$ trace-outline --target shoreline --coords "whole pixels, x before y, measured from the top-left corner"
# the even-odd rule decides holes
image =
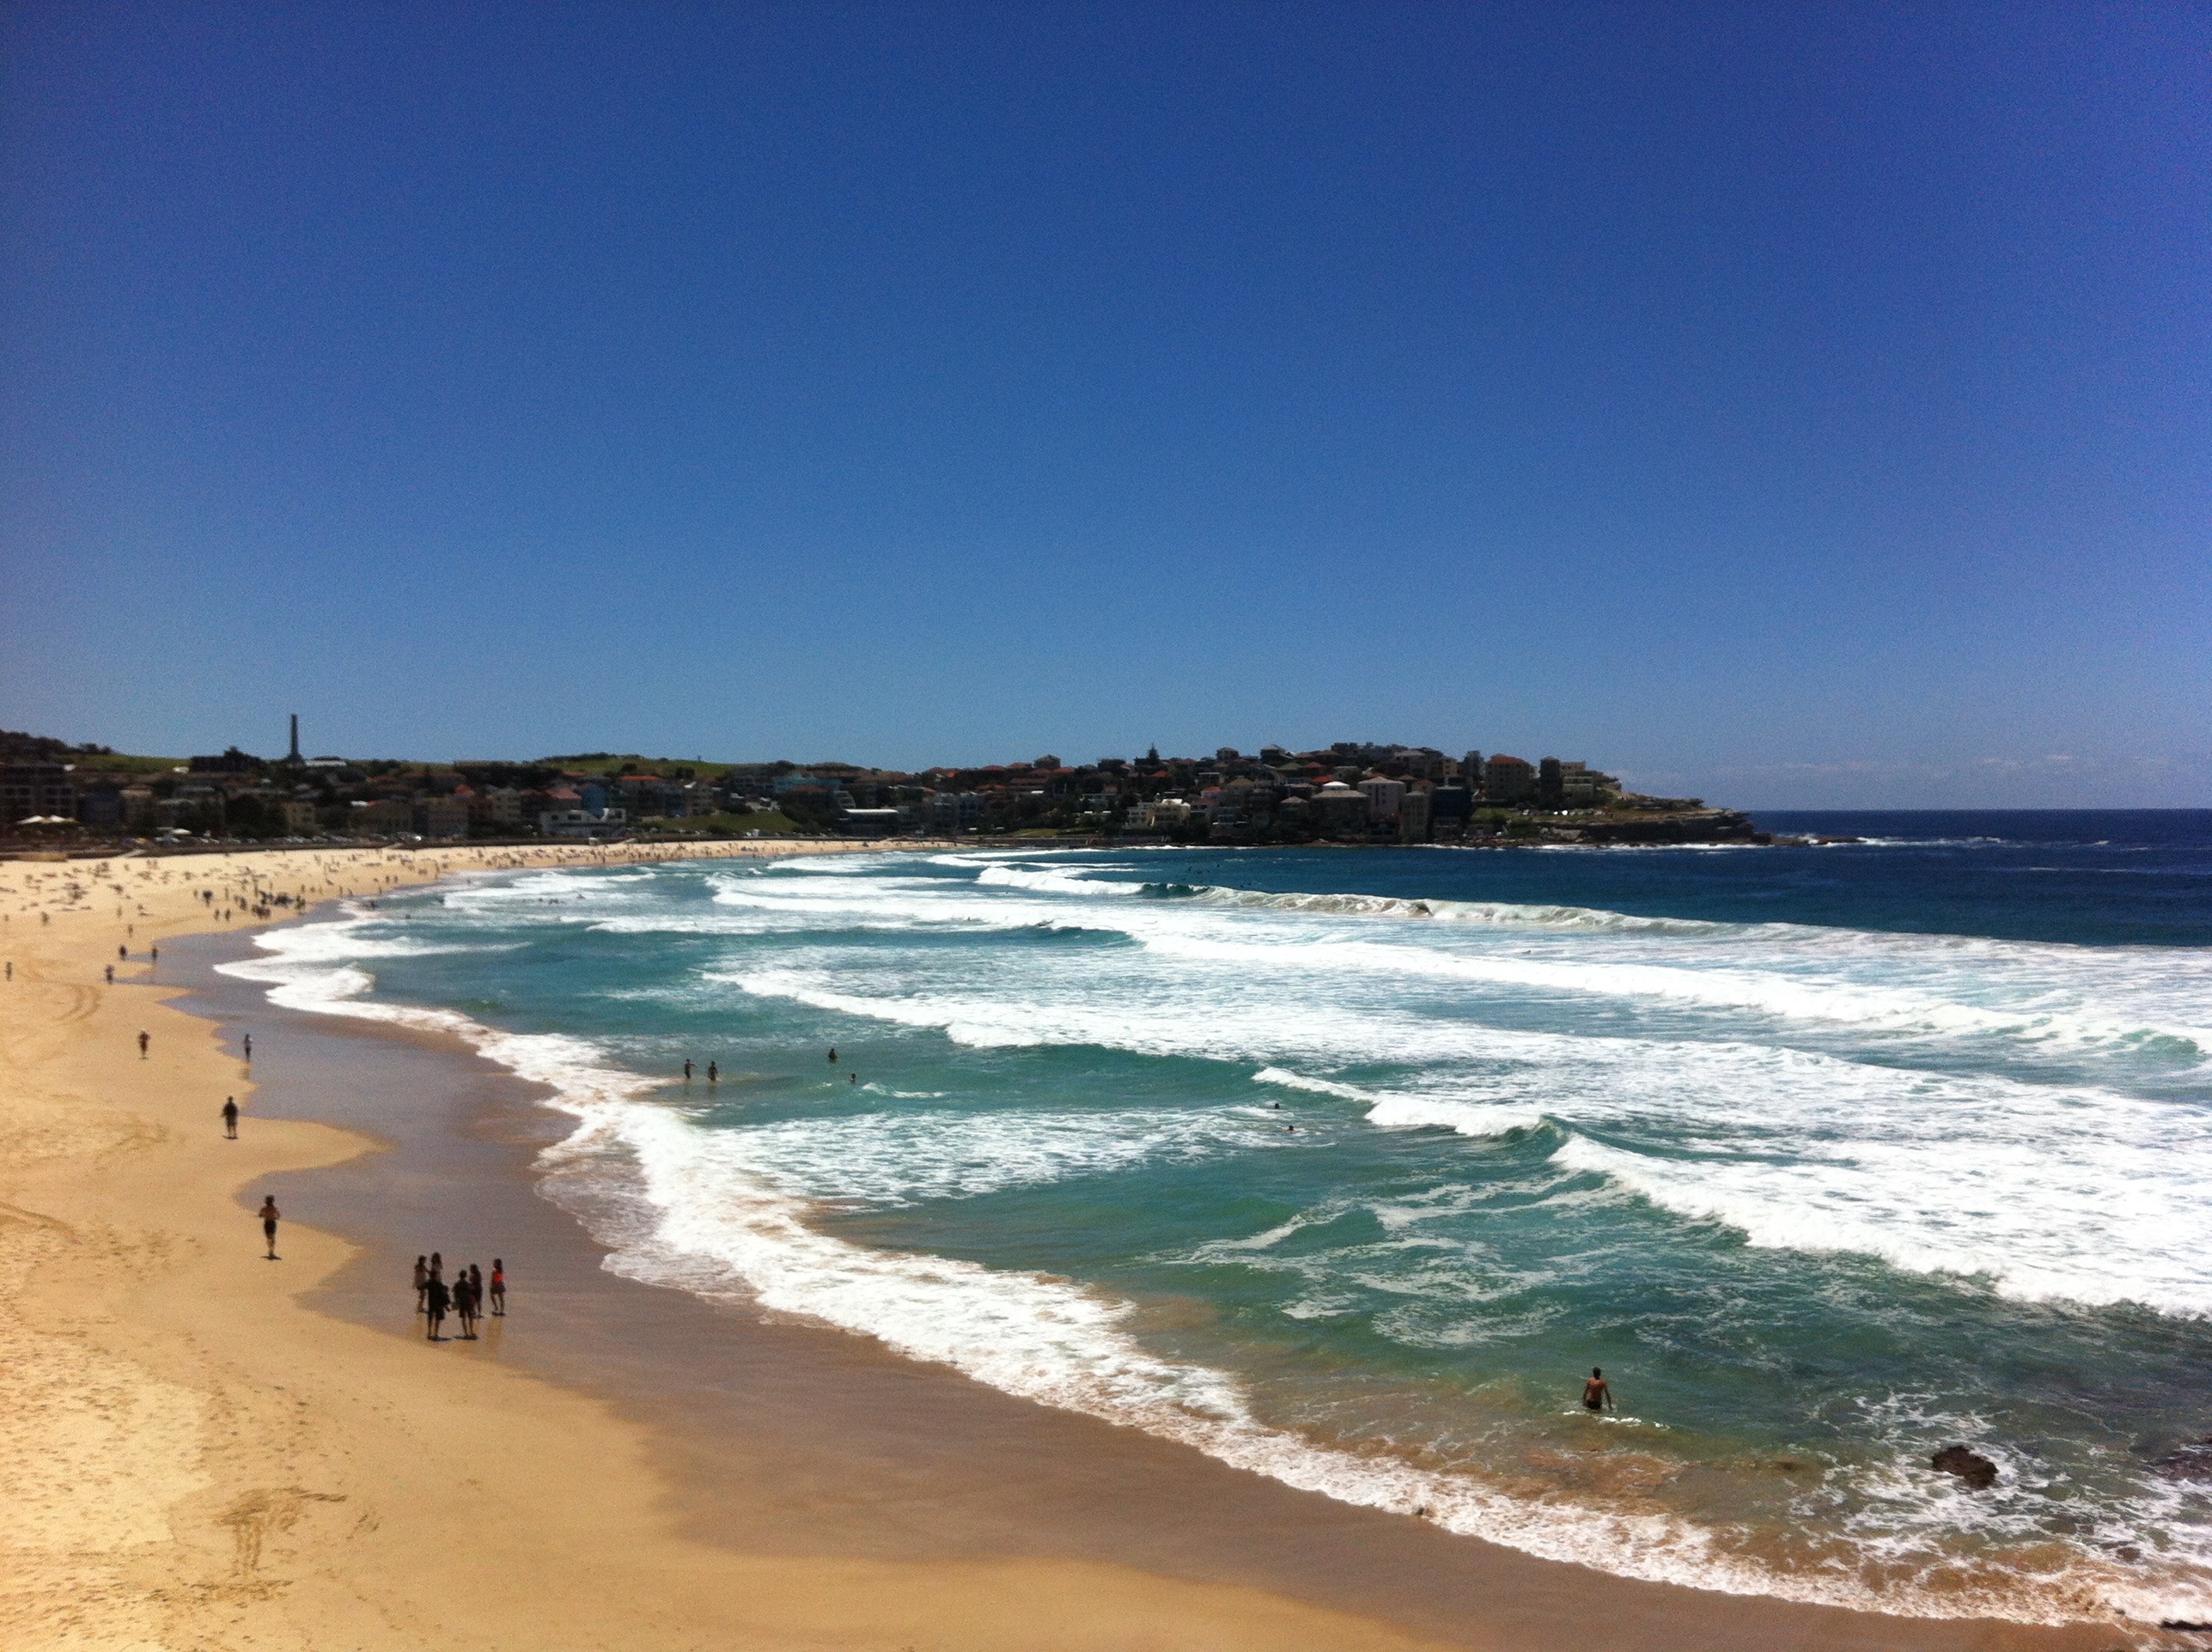
[[[284,1036],[260,1052],[272,1104],[323,1093],[314,1112],[344,1114],[345,1043],[403,1050],[423,1090],[447,1096],[367,1137],[362,1114],[279,1121],[255,1106],[205,1001],[176,1008],[94,985],[112,924],[91,907],[40,926],[33,970],[23,906],[9,910],[4,947],[50,1015],[12,1017],[10,1133],[21,1141],[6,1189],[12,1364],[33,1368],[33,1405],[0,1431],[1,1482],[33,1516],[11,1538],[0,1619],[76,1644],[185,1646],[250,1630],[270,1644],[694,1645],[1023,1647],[1585,1646],[1592,1625],[1620,1647],[2104,1648],[2139,1631],[2100,1624],[2047,1631],[1986,1620],[1896,1619],[1626,1581],[1338,1505],[1126,1430],[1033,1406],[824,1327],[761,1325],[758,1315],[609,1276],[579,1222],[538,1195],[529,1162],[558,1121],[521,1082],[456,1045],[266,1005],[259,986],[232,982]],[[562,1296],[517,1272],[517,1303],[546,1303],[577,1337],[563,1368],[522,1330],[493,1357],[441,1358],[419,1346],[404,1290],[387,1281],[390,1236],[359,1236],[400,1188],[429,1198],[423,1157],[473,1198],[535,1215]],[[266,1172],[305,1189],[356,1184],[342,1238],[286,1226],[287,1295],[270,1291],[240,1191]],[[189,898],[191,859],[156,882],[176,897],[141,932],[202,931],[194,955],[246,940]],[[751,1388],[672,1383],[667,1349],[702,1341]],[[68,1402],[92,1371],[106,1412],[167,1420],[106,1434]],[[467,851],[403,851],[409,884],[475,869]],[[212,1115],[224,1092],[247,1102],[246,1142],[222,1144]],[[154,1029],[155,1072],[141,1074],[128,1043],[134,1023]],[[538,865],[693,858],[593,849]],[[649,1351],[624,1370],[605,1351],[641,1330]],[[328,871],[331,851],[290,851],[289,872]],[[395,876],[392,855],[362,855],[355,876]],[[1054,1506],[1076,1470],[1099,1496]],[[107,1248],[88,1265],[82,1236],[98,1230]]]

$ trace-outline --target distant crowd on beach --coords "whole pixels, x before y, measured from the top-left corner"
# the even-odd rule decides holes
[[[413,1271],[416,1314],[425,1320],[427,1340],[443,1341],[442,1327],[449,1313],[460,1321],[459,1339],[474,1339],[488,1305],[490,1316],[503,1317],[507,1310],[507,1284],[503,1260],[495,1257],[489,1283],[480,1266],[473,1264],[458,1268],[450,1284],[444,1278],[444,1263],[441,1252],[416,1257]]]

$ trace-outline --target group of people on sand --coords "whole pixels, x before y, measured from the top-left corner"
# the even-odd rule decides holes
[[[491,1316],[506,1315],[507,1285],[502,1259],[495,1257],[488,1286],[481,1267],[473,1264],[458,1269],[450,1285],[445,1280],[442,1254],[434,1252],[416,1260],[413,1273],[417,1313],[425,1318],[428,1341],[443,1340],[442,1326],[449,1312],[459,1319],[461,1328],[459,1339],[476,1339],[477,1325],[488,1306]]]

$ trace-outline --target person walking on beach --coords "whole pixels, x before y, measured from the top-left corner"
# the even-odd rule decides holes
[[[443,1339],[441,1333],[443,1321],[450,1306],[450,1298],[447,1286],[434,1270],[426,1286],[425,1309],[427,1322],[427,1339],[435,1341]]]
[[[114,968],[112,964],[105,967],[105,977],[106,984],[113,985],[114,976]]]
[[[495,1316],[505,1316],[507,1291],[503,1260],[495,1256],[489,1289],[489,1312]]]
[[[137,1036],[137,1041],[142,1060],[147,1059],[150,1040],[150,1034],[142,1029]]]
[[[413,1267],[413,1282],[416,1297],[416,1313],[422,1313],[426,1303],[429,1272],[426,1258],[419,1254]]]
[[[118,961],[127,961],[128,954],[127,946],[118,944]]]
[[[237,1139],[238,1135],[237,1126],[240,1110],[234,1096],[228,1097],[221,1113],[224,1123],[226,1139]]]
[[[1595,1413],[1608,1409],[1616,1409],[1608,1383],[1603,1377],[1601,1369],[1594,1367],[1583,1391],[1582,1403],[1586,1410]]]
[[[249,1065],[252,1059],[252,1037],[250,1032],[243,1036],[243,1058]]]
[[[265,1195],[264,1204],[258,1213],[263,1225],[266,1244],[266,1260],[279,1260],[274,1248],[281,1214],[273,1195]]]

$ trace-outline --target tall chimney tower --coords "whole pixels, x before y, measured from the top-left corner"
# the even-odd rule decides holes
[[[296,765],[301,762],[301,755],[299,742],[299,719],[297,714],[291,714],[290,718],[290,742],[288,762]]]

